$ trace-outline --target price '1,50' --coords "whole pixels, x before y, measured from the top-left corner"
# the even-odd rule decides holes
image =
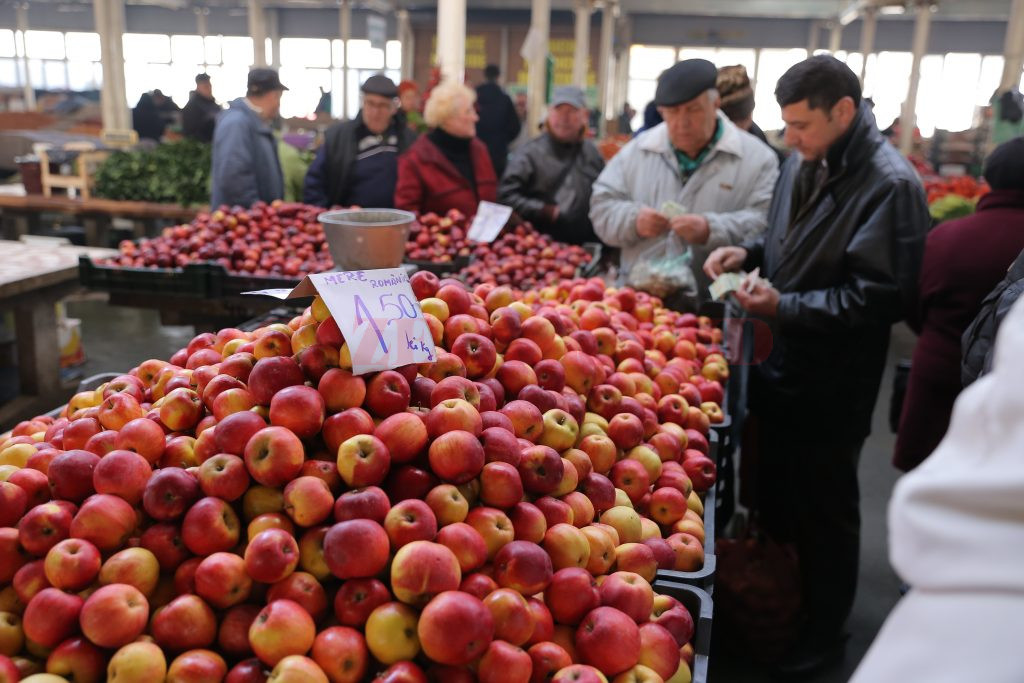
[[[420,317],[420,309],[406,294],[381,294],[378,300],[379,309],[385,316],[379,319],[384,322],[385,326],[389,326],[393,323],[404,318],[413,319]],[[372,315],[367,305],[360,295],[356,294],[354,298],[354,305],[357,325],[361,325],[365,322],[369,322],[374,331],[383,352],[388,354],[388,348],[381,330],[378,324],[378,318]],[[397,315],[387,318],[389,308],[394,308]]]

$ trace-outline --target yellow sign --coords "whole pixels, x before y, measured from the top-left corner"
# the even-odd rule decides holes
[[[483,69],[487,64],[486,41],[486,37],[483,35],[467,35],[465,49],[465,68]],[[437,64],[437,38],[435,34],[432,41],[431,64]]]

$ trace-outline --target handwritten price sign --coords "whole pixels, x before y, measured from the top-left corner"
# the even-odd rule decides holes
[[[409,283],[408,274],[402,268],[322,273],[308,276],[333,316],[350,349],[354,373],[359,374],[434,361],[436,354],[431,333]]]
[[[409,283],[409,278],[403,268],[334,272],[310,275],[293,290],[275,289],[245,292],[245,294],[271,296],[282,300],[319,294],[335,319],[351,353],[354,374],[362,374],[414,364],[433,362],[437,356],[431,333]]]

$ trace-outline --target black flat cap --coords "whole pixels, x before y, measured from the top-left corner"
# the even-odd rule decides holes
[[[705,91],[715,88],[718,75],[718,71],[714,64],[707,60],[701,59],[690,59],[679,62],[662,73],[658,80],[655,98],[656,106],[673,106],[692,100]]]
[[[389,78],[381,74],[375,74],[367,79],[361,87],[363,93],[393,98],[398,96],[398,89],[395,83]]]
[[[247,85],[247,93],[251,95],[258,95],[277,90],[285,91],[289,89],[281,83],[277,71],[273,69],[260,67],[262,68],[254,68],[249,71]]]

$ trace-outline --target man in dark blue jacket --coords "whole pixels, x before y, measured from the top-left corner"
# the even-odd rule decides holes
[[[361,88],[363,95],[362,108],[353,120],[336,123],[327,130],[324,143],[320,148],[305,177],[303,196],[306,203],[325,207],[354,205],[370,208],[392,208],[397,178],[397,158],[416,140],[416,133],[409,128],[397,104],[398,89],[393,80],[379,74],[369,77]]]
[[[211,207],[224,205],[248,207],[258,201],[268,202],[283,198],[284,192],[283,174],[277,152],[277,142],[269,124],[279,113],[281,96],[286,87],[280,82],[277,72],[267,68],[254,68],[249,73],[246,97],[232,101],[228,109],[219,116],[215,127],[213,140],[211,182]]]

